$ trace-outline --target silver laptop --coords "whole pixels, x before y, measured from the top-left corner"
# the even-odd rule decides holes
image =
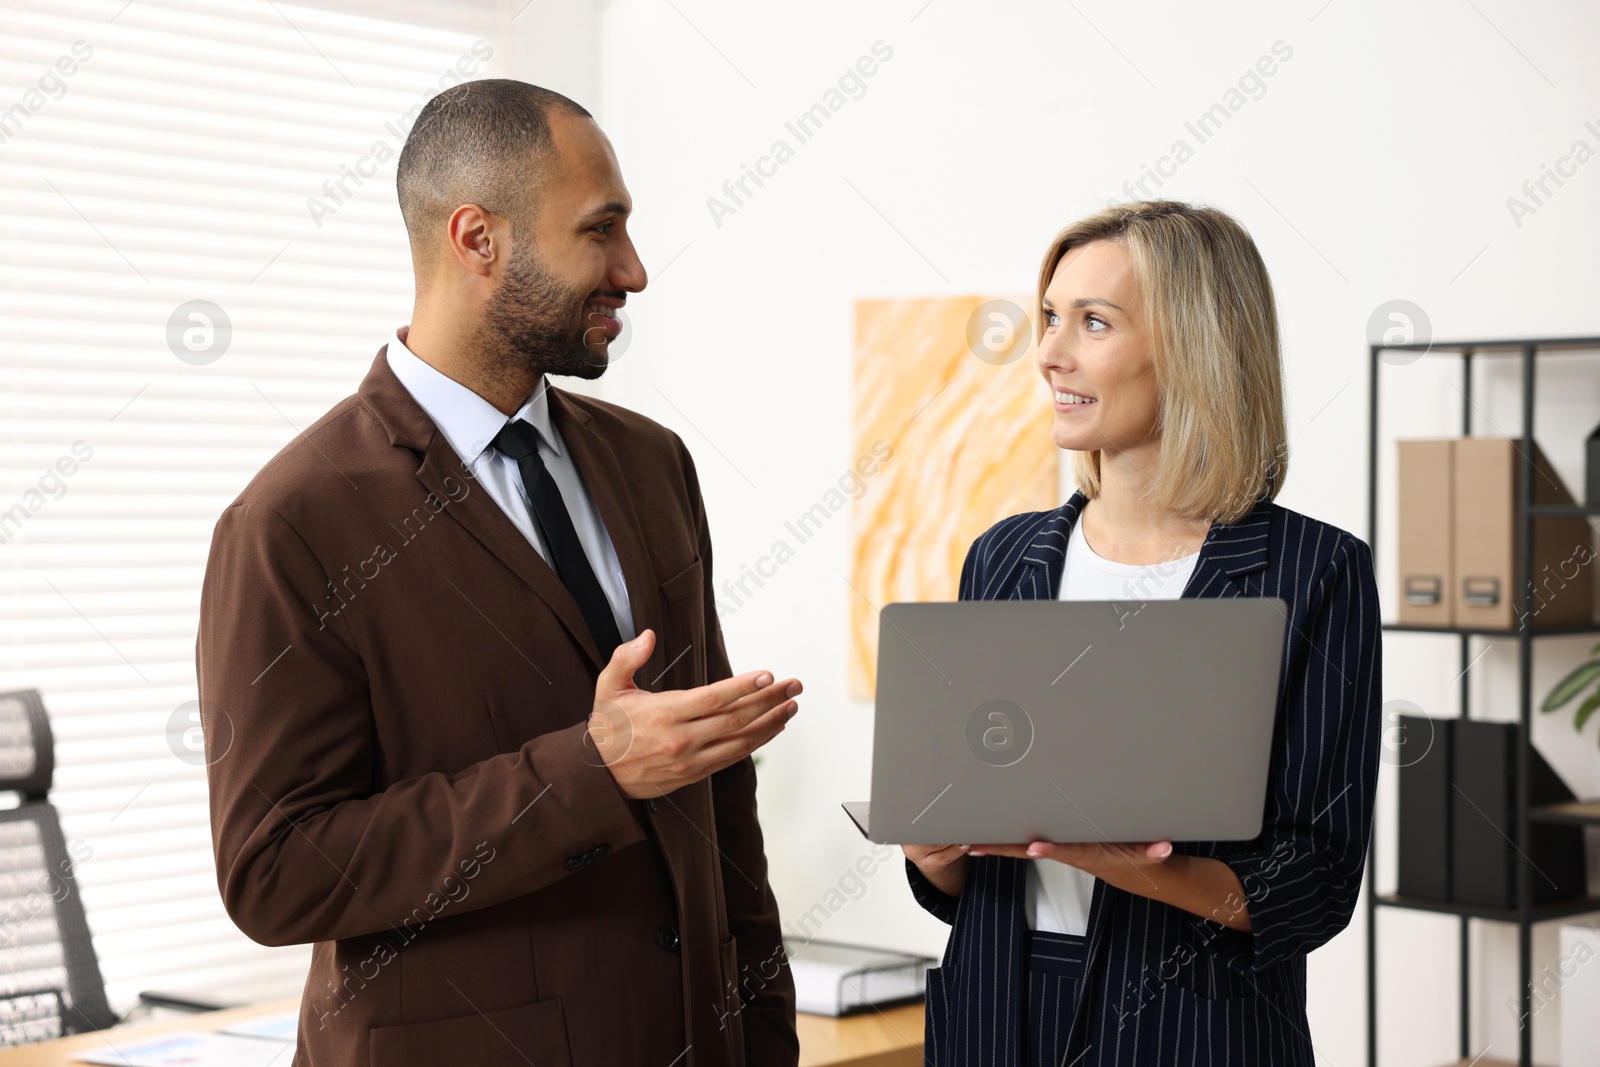
[[[848,802],[843,807],[867,838],[877,843],[928,844],[1252,839],[1262,825],[1288,607],[1280,597],[1242,597],[1133,601],[975,601],[889,604],[881,612],[870,803]]]

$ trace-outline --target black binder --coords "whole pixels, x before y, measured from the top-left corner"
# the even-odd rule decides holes
[[[1443,901],[1451,900],[1451,818],[1453,802],[1451,749],[1453,720],[1401,714],[1399,718],[1400,738],[1394,749],[1399,770],[1398,783],[1398,866],[1397,891],[1400,895]]]
[[[1530,822],[1528,842],[1516,841],[1516,762],[1518,723],[1457,720],[1452,723],[1451,894],[1455,901],[1493,907],[1518,907],[1516,874],[1519,848],[1528,857],[1534,906],[1585,894],[1587,889],[1583,828]],[[1529,750],[1529,807],[1575,800],[1575,796],[1535,748]]]

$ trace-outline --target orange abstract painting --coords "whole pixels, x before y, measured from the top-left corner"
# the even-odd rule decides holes
[[[964,553],[977,535],[1004,516],[1056,507],[1058,451],[1050,437],[1053,414],[1046,385],[1036,366],[1029,298],[974,296],[857,301],[855,314],[854,419],[856,456],[882,455],[885,441],[893,451],[854,506],[851,536],[849,686],[853,698],[873,698],[879,609],[890,602],[955,600]]]

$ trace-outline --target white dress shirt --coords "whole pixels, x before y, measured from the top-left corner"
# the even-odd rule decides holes
[[[533,394],[510,419],[477,393],[440,372],[409,350],[396,334],[388,344],[387,358],[392,371],[431,419],[476,480],[548,564],[551,556],[539,535],[517,462],[491,446],[492,439],[513,419],[522,419],[537,429],[540,456],[559,489],[586,556],[605,595],[624,643],[635,637],[628,591],[614,547],[570,454],[549,418],[546,377],[541,379]]]
[[[1103,600],[1136,601],[1179,598],[1198,559],[1199,553],[1152,565],[1125,564],[1105,559],[1096,554],[1086,542],[1081,514],[1074,524],[1066,551],[1059,600]],[[1025,876],[1025,905],[1029,929],[1080,936],[1086,934],[1095,878],[1085,871],[1054,860],[1038,859],[1031,861]]]

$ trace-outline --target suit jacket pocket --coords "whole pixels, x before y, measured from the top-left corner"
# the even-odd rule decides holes
[[[702,590],[704,582],[702,562],[697,556],[687,567],[660,583],[661,592],[664,604],[669,608],[687,599],[694,594]]]
[[[1177,1042],[1171,1062],[1198,1063],[1224,1063],[1234,1067],[1315,1067],[1304,1002],[1286,993],[1269,993],[1209,1000],[1181,987],[1168,984],[1158,1002],[1149,1002],[1118,1020],[1121,1025],[1137,1022],[1141,1039],[1168,1040]],[[1131,1035],[1122,1036],[1125,1044],[1133,1039]]]
[[[657,634],[657,647],[653,657],[659,665],[644,672],[645,677],[659,676],[653,688],[690,688],[706,683],[706,617],[704,591],[704,568],[698,556],[687,567],[660,583],[660,593],[664,609],[661,632]]]
[[[561,1001],[557,998],[485,1013],[476,1012],[444,1019],[371,1028],[369,1042],[370,1067],[430,1067],[450,1063],[470,1063],[477,1067],[526,1067],[530,1061],[541,1067],[571,1067],[570,1050]]]

